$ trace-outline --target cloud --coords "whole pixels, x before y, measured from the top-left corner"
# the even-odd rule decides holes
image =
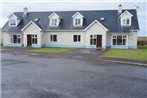
[[[22,4],[22,0],[18,2],[16,2],[18,0],[15,0],[15,2],[9,1],[11,0],[4,0],[6,1],[2,3],[2,13],[0,13],[0,15],[3,21],[1,25],[0,26],[1,26],[6,22],[7,16],[14,12],[22,12],[24,7],[28,7],[29,11],[59,11],[76,10],[108,10],[113,9],[117,10],[119,4],[121,3],[123,5],[123,9],[135,9],[135,5],[139,6],[138,12],[138,16],[140,27],[141,29],[139,34],[144,34],[144,36],[146,32],[144,32],[145,30],[143,26],[146,26],[146,21],[145,23],[146,17],[146,5],[147,3],[140,0],[140,2],[137,1],[139,0],[119,0],[119,2],[116,2],[116,0],[107,0],[104,2],[101,1],[97,2],[93,0],[91,2],[89,1],[83,0],[79,2],[78,1],[80,0],[74,0],[74,2],[71,0],[69,1],[71,2],[64,2],[66,1],[58,2],[54,2],[51,0],[46,0],[35,2],[30,2],[33,0],[25,0]],[[121,1],[125,1],[126,2],[121,2]],[[110,2],[105,2],[108,1]],[[135,1],[137,2],[134,2]]]

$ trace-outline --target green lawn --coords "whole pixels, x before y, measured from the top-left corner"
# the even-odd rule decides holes
[[[32,49],[27,51],[32,52],[36,52],[49,53],[62,53],[68,51],[74,50],[74,48],[41,48],[37,49]]]
[[[13,47],[4,46],[0,46],[0,49],[8,49]]]
[[[147,39],[147,37],[138,37],[138,39],[137,37],[138,41],[146,41]]]
[[[102,55],[101,56],[101,57],[112,58],[121,58],[126,59],[141,60],[147,60],[147,46],[141,46],[143,47],[139,47],[139,49],[132,50],[128,49],[111,49],[107,51],[109,52],[107,52]]]

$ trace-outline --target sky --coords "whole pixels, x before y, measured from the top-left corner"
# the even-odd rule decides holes
[[[140,7],[137,10],[138,18],[139,22],[140,30],[138,34],[138,36],[147,36],[146,24],[147,22],[146,18],[146,14],[147,10],[146,9],[147,5],[147,1],[145,0],[88,0],[90,1],[86,0],[53,0],[33,0],[2,0],[0,3],[1,8],[0,13],[0,27],[2,27],[5,23],[7,20],[9,15],[14,12],[18,12],[23,11],[23,8],[26,7],[27,7],[29,11],[62,11],[79,10],[103,10],[114,9],[114,10],[118,9],[118,5],[121,4],[123,5],[123,9],[136,9],[136,5]]]

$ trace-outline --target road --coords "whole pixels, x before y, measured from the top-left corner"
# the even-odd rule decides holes
[[[2,80],[2,98],[147,98],[147,68],[145,67],[136,66],[124,64],[111,63],[105,62],[99,60],[98,62],[93,61],[89,61],[77,59],[69,58],[57,57],[59,58],[53,57],[53,58],[34,56],[25,55],[23,54],[17,55],[10,53],[2,53]]]

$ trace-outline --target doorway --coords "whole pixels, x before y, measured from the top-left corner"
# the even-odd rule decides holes
[[[96,46],[98,48],[102,48],[102,35],[97,35],[97,39]]]
[[[32,46],[32,35],[27,35],[27,46]]]

